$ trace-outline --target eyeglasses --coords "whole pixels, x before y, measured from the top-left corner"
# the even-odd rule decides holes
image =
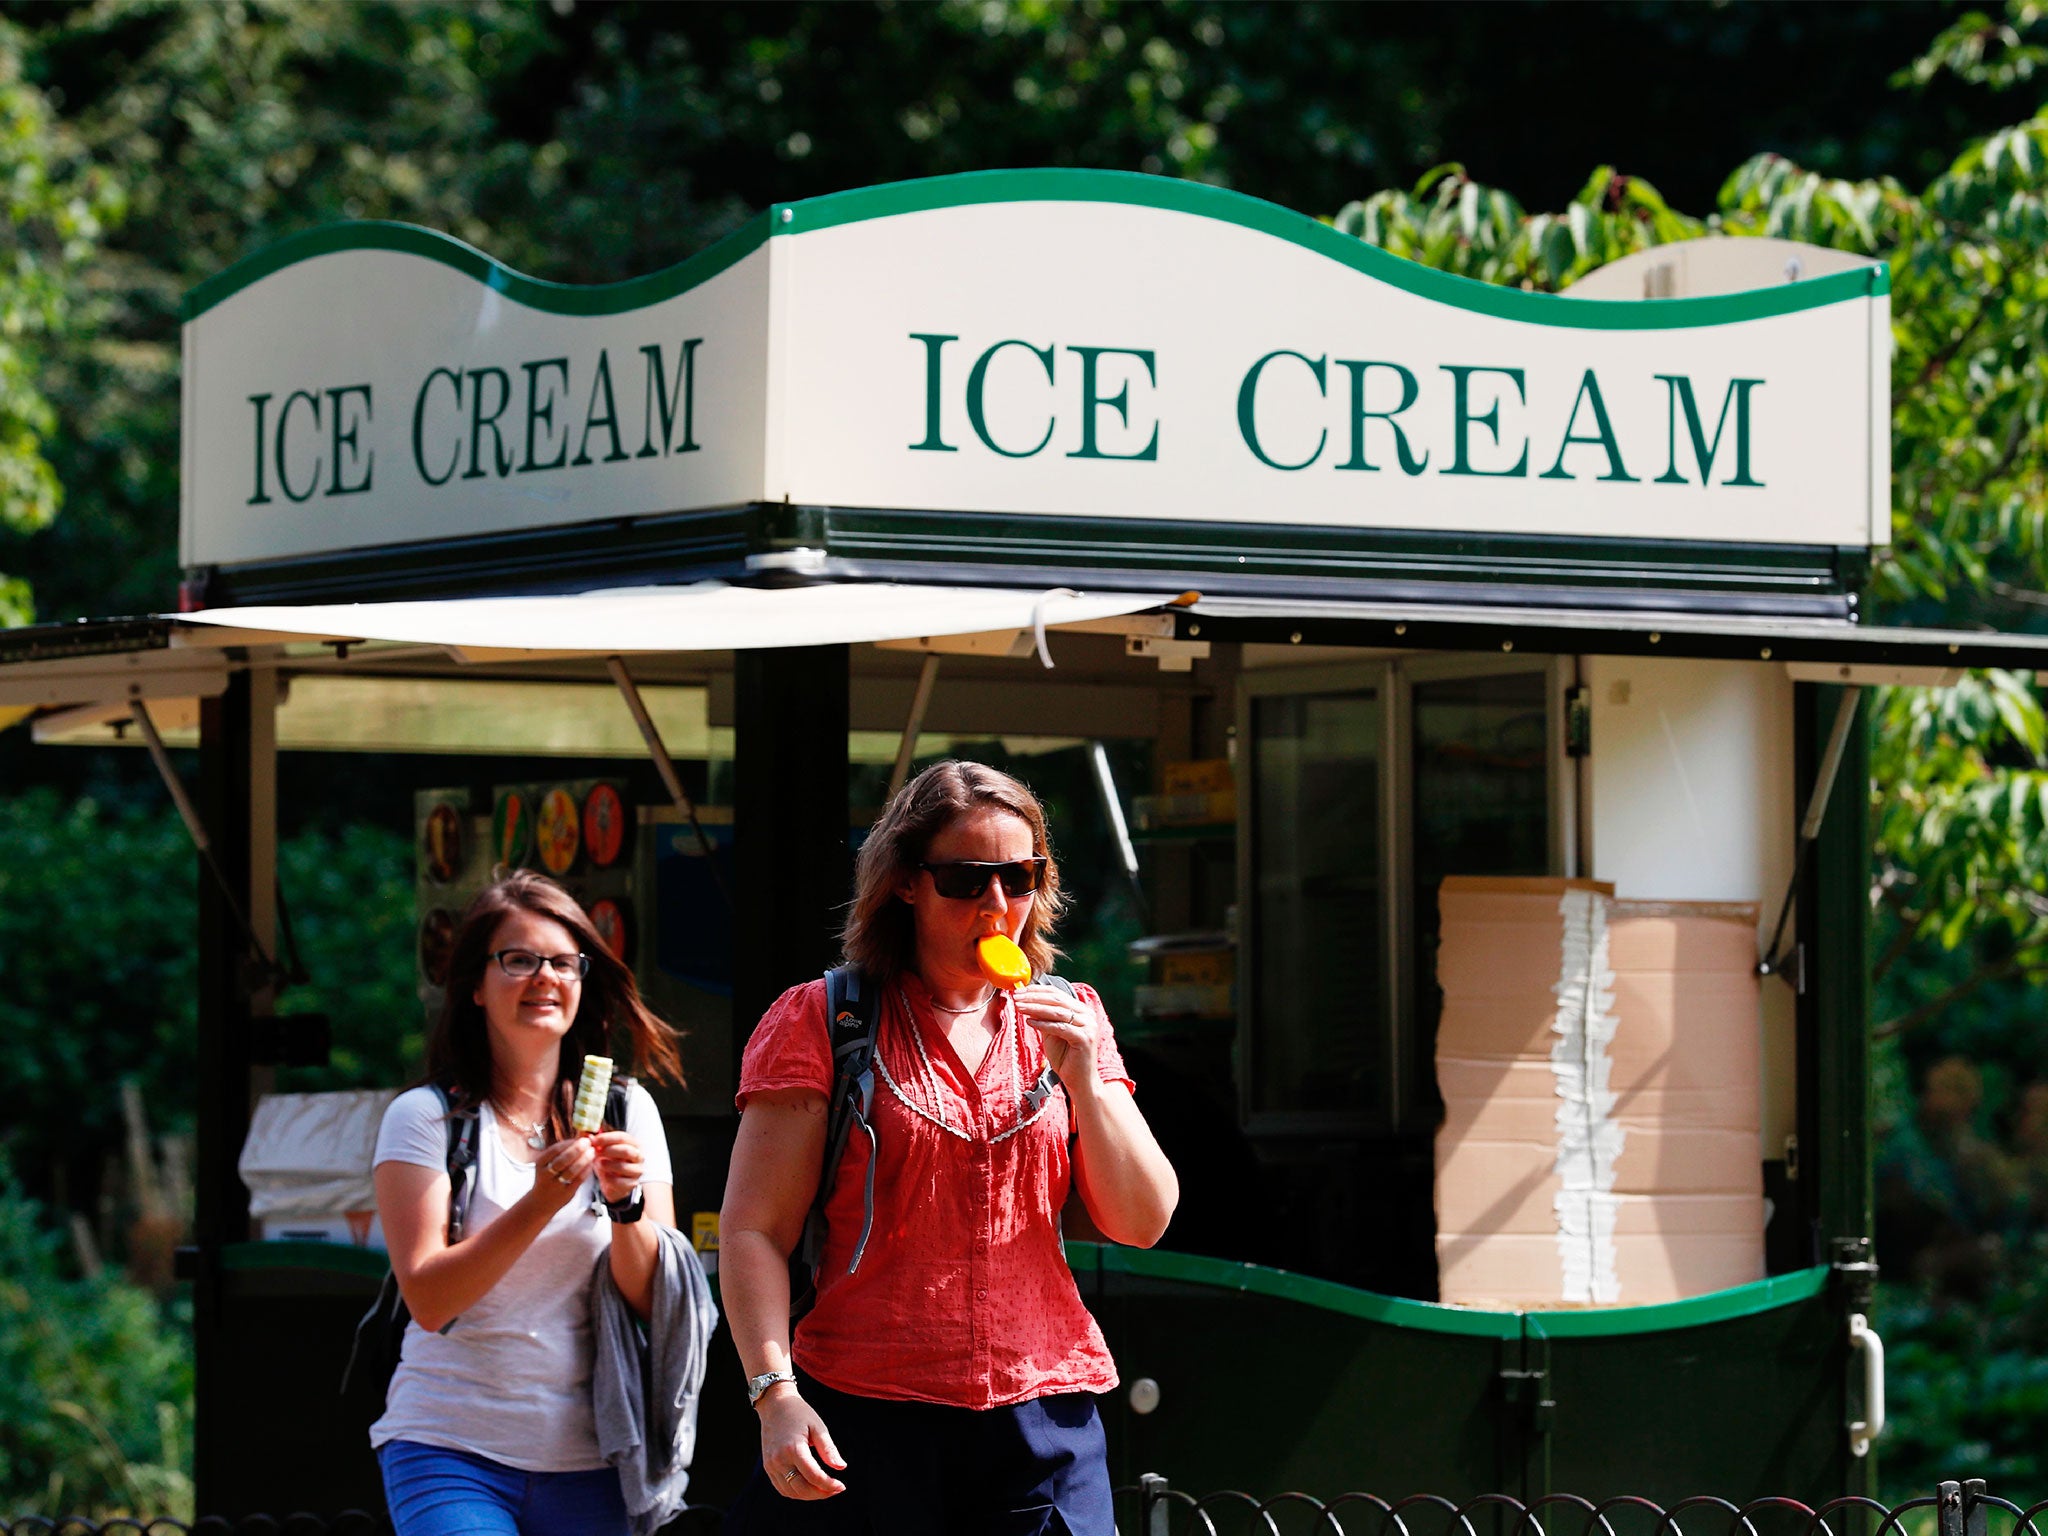
[[[485,960],[495,960],[506,977],[516,980],[532,979],[546,964],[557,976],[581,978],[587,975],[590,963],[589,957],[581,953],[543,956],[528,950],[509,948],[487,954]]]
[[[949,899],[970,900],[979,898],[988,887],[991,878],[999,879],[1006,897],[1017,898],[1040,888],[1048,860],[1040,856],[1015,861],[997,862],[956,861],[920,863],[919,867],[930,874],[936,894]]]

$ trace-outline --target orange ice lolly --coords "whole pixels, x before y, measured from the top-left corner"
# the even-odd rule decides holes
[[[1004,934],[990,934],[977,941],[977,959],[983,975],[998,988],[1015,990],[1031,981],[1031,967],[1021,949]]]

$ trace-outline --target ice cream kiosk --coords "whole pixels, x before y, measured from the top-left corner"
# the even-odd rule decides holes
[[[1078,957],[1112,979],[1140,1100],[1181,1171],[1185,1204],[1159,1250],[1070,1244],[1124,1379],[1105,1407],[1118,1481],[1156,1472],[1192,1489],[1823,1498],[1866,1486],[1883,1403],[1872,1299],[1863,690],[2040,661],[2040,641],[1863,626],[1858,592],[1889,527],[1888,270],[1830,253],[1737,239],[1648,252],[1557,298],[1442,276],[1249,196],[1134,174],[1038,171],[958,175],[783,204],[676,269],[604,288],[541,283],[441,234],[386,224],[337,224],[251,256],[190,294],[184,321],[183,612],[0,634],[0,704],[34,705],[46,740],[191,733],[201,752],[191,812],[222,878],[205,880],[197,1293],[200,1505],[207,1512],[375,1507],[375,1467],[330,1395],[351,1324],[382,1267],[365,1234],[265,1218],[278,1156],[265,1075],[292,1032],[247,956],[275,938],[275,765],[301,745],[416,752],[439,731],[505,759],[494,781],[420,798],[422,994],[463,887],[503,860],[556,868],[619,935],[650,994],[686,1027],[691,1089],[664,1102],[685,1216],[718,1208],[738,1047],[770,998],[831,963],[853,842],[914,763],[981,744],[1023,773],[1082,786],[1059,805],[1109,852],[1080,899],[1107,940]],[[743,1476],[752,1432],[723,1335],[707,1392],[697,1497],[717,1504]],[[548,753],[608,754],[617,771],[551,782]]]

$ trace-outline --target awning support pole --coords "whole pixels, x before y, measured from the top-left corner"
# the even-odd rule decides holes
[[[1089,743],[1090,762],[1105,816],[1109,825],[1141,916],[1149,919],[1148,904],[1140,875],[1139,860],[1125,820],[1117,787],[1104,745],[1099,739]]]
[[[276,963],[255,931],[246,908],[216,858],[211,839],[176,769],[143,699],[130,698],[129,713],[193,843],[220,892],[262,972],[263,981],[251,986],[286,983],[291,979]]]
[[[678,773],[634,680],[621,657],[615,655],[607,658],[606,666],[641,734],[656,770],[676,807],[684,814],[694,832],[713,882],[728,910],[732,910],[732,899],[719,868],[713,847],[704,830],[693,802],[682,784]]]
[[[941,658],[937,653],[928,653],[924,658],[892,771],[885,803],[892,802],[906,780],[939,670]]]
[[[1780,949],[1797,893],[1808,850],[1817,839],[1841,765],[1862,692],[1859,685],[1844,685],[1830,733],[1800,830],[1792,876],[1770,942],[1756,970],[1759,976],[1780,975],[1789,980],[1797,993],[1805,990],[1804,966],[1795,952]]]

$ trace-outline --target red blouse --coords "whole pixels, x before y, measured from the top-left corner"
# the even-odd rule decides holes
[[[883,994],[876,1044],[876,1085],[871,1120],[879,1146],[872,1232],[857,1272],[847,1267],[862,1224],[868,1143],[857,1129],[850,1136],[827,1208],[828,1231],[816,1307],[800,1322],[792,1349],[797,1364],[827,1386],[852,1394],[986,1409],[1065,1391],[1107,1392],[1118,1383],[1113,1361],[1064,1259],[1057,1221],[1070,1185],[1068,1104],[1058,1087],[1035,1100],[1030,1093],[1047,1063],[1039,1036],[1005,999],[1001,1026],[976,1073],[969,1073],[946,1038],[919,978],[906,975]],[[763,1017],[744,1050],[737,1101],[742,1110],[753,1093],[801,1088],[829,1094],[832,1076],[822,979],[788,990]],[[1102,1020],[1096,1064],[1101,1079],[1131,1087],[1098,996],[1084,985],[1076,993]]]

